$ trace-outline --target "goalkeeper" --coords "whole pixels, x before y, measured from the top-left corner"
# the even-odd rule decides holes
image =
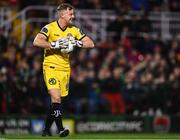
[[[40,48],[44,48],[43,74],[46,85],[48,89],[48,92],[51,98],[51,105],[47,113],[46,121],[45,122],[45,126],[43,130],[42,136],[51,136],[50,128],[54,120],[59,132],[59,137],[64,137],[69,134],[69,130],[63,127],[62,120],[61,102],[62,98],[68,95],[70,75],[70,62],[69,57],[71,53],[75,47],[86,48],[93,48],[94,44],[92,40],[80,30],[80,29],[73,25],[73,21],[75,18],[74,12],[74,8],[72,5],[65,3],[58,5],[57,11],[59,19],[44,26],[41,30],[36,36],[33,42],[33,45]]]

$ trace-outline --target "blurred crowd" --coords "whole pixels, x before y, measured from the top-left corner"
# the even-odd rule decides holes
[[[122,14],[119,14],[116,19],[109,23],[107,27],[108,34],[107,38],[96,42],[96,48],[91,50],[79,49],[76,48],[72,54],[71,59],[72,68],[71,73],[71,78],[69,96],[63,99],[63,104],[64,112],[68,114],[122,114],[145,115],[154,115],[158,113],[173,114],[180,114],[180,108],[179,106],[180,98],[180,43],[176,35],[169,40],[162,40],[161,36],[154,38],[151,36],[152,26],[147,14],[138,17],[134,15],[128,20],[124,19]],[[32,47],[33,36],[32,32],[30,39],[26,41],[26,47],[20,47],[17,41],[11,36],[5,37],[2,29],[0,29],[0,114],[44,114],[50,101],[43,79],[42,69],[43,51],[44,50]],[[129,9],[138,10],[142,8],[149,10],[163,10],[165,1],[161,0],[129,0],[128,1],[114,0],[109,4],[110,1],[94,0],[91,1],[73,0],[71,1],[77,8],[102,9],[116,9],[127,10]],[[179,11],[179,6],[174,4],[180,2],[176,0],[170,0],[173,6],[165,7],[173,11]],[[58,1],[39,1],[54,4]],[[24,1],[26,6],[29,1]],[[19,2],[24,0],[16,0]],[[142,3],[138,6],[138,2]],[[137,2],[133,4],[134,1],[138,1]]]
[[[81,9],[105,9],[114,10],[118,11],[125,12],[132,10],[132,11],[136,10],[155,11],[159,12],[160,11],[170,11],[175,12],[180,11],[180,1],[178,0],[110,0],[66,0],[23,0],[1,0],[0,2],[0,6],[8,6],[17,7],[18,9],[22,9],[30,5],[56,5],[59,3],[65,2],[73,4],[76,8]]]

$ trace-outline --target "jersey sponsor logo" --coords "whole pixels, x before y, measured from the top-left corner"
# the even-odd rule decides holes
[[[56,79],[54,78],[50,78],[49,81],[50,86],[51,85],[55,85],[56,83]]]
[[[58,34],[54,34],[54,36],[61,36]]]

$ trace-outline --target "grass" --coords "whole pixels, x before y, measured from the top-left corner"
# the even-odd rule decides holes
[[[132,140],[134,139],[139,140],[144,140],[148,139],[149,140],[153,139],[160,140],[166,139],[167,140],[176,139],[180,139],[180,133],[176,134],[172,133],[113,133],[87,133],[85,134],[77,134],[71,135],[69,136],[64,138],[60,138],[56,135],[51,137],[43,137],[39,135],[0,135],[0,140],[5,140],[14,139],[12,140],[19,139],[26,140],[30,139],[47,140],[52,140],[61,139],[61,140],[65,139],[69,140],[74,139],[82,139],[86,140],[95,139],[115,139]]]

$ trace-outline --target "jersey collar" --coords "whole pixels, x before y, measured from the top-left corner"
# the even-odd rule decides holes
[[[67,28],[67,27],[64,29],[60,28],[62,27],[60,26],[58,21],[57,20],[57,24],[60,29],[64,32]]]

